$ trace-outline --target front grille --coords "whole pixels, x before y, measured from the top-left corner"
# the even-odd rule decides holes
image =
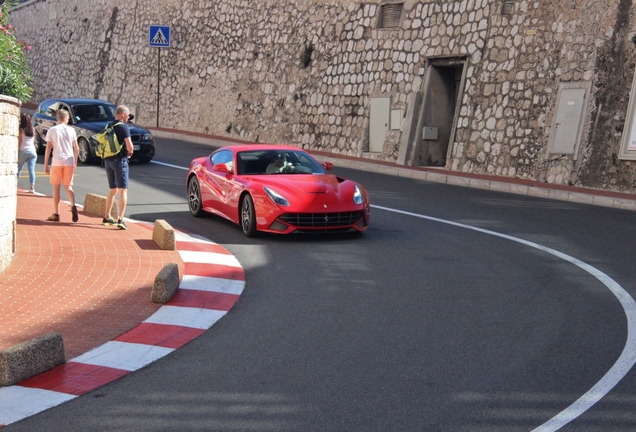
[[[359,211],[353,212],[327,213],[307,213],[285,214],[279,217],[279,219],[289,225],[301,228],[319,228],[342,227],[353,225],[363,217],[363,212]]]

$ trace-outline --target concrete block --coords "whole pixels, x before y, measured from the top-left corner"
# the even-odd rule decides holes
[[[83,210],[88,213],[102,217],[104,216],[106,205],[106,197],[100,195],[89,193],[85,197]],[[117,199],[115,199],[111,212],[111,216],[116,220],[119,218],[118,205]]]
[[[160,249],[167,250],[176,250],[176,245],[174,229],[164,220],[159,219],[155,221],[153,229],[153,234],[152,238],[154,242]]]
[[[4,351],[0,351],[0,386],[10,386],[60,365],[65,363],[64,347],[61,333],[51,332],[15,346]]]
[[[164,304],[168,302],[176,292],[180,286],[179,269],[177,263],[167,263],[157,275],[154,282],[151,294],[151,301],[155,303],[160,303]]]

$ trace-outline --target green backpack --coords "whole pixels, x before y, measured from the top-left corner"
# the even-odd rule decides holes
[[[121,151],[123,143],[120,143],[114,130],[114,127],[124,123],[120,122],[116,122],[115,124],[109,124],[100,132],[94,136],[94,138],[98,144],[95,152],[97,156],[103,159],[117,155]]]

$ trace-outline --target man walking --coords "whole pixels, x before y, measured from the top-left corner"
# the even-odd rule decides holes
[[[46,135],[46,141],[47,143],[44,162],[45,168],[45,173],[50,174],[50,182],[53,187],[53,191],[54,213],[46,220],[60,222],[59,208],[61,187],[62,183],[65,188],[66,194],[71,204],[72,219],[74,223],[79,220],[76,206],[74,192],[72,188],[75,168],[76,168],[79,151],[76,134],[74,129],[68,125],[69,117],[69,112],[63,109],[59,109],[56,114],[57,124],[49,129]],[[49,168],[49,161],[52,163]]]
[[[116,108],[115,115],[115,122],[113,122],[115,134],[119,143],[123,143],[121,151],[116,155],[104,159],[104,163],[110,191],[107,196],[104,217],[102,221],[102,225],[115,225],[122,229],[127,229],[124,218],[127,202],[127,194],[129,171],[128,159],[133,155],[133,146],[128,125],[129,109],[125,106],[121,105]],[[118,204],[119,216],[116,223],[111,216],[112,207],[117,193],[119,193],[119,200]]]

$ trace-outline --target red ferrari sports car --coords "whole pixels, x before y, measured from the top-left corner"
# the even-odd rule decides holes
[[[198,217],[207,212],[222,216],[241,226],[245,235],[251,237],[260,232],[287,234],[297,231],[342,231],[355,230],[361,232],[367,229],[370,216],[370,206],[367,192],[361,185],[329,173],[333,165],[327,162],[322,164],[301,149],[287,145],[248,144],[221,148],[208,156],[195,159],[191,162],[187,178],[187,192],[189,209],[192,215]]]

